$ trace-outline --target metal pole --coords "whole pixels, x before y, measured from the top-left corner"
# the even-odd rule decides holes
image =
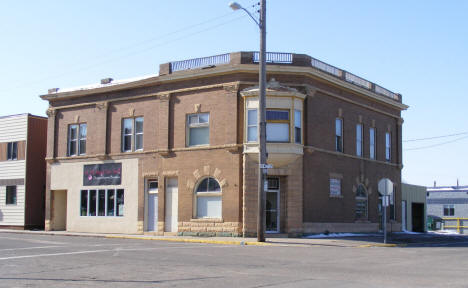
[[[259,87],[260,91],[259,100],[259,111],[258,116],[259,128],[259,166],[258,197],[258,206],[257,229],[257,242],[265,242],[265,205],[266,207],[265,198],[265,184],[267,169],[261,167],[266,163],[267,156],[266,153],[266,0],[262,0],[260,10],[260,49],[259,58],[260,62],[259,77]]]
[[[382,202],[383,210],[383,226],[384,240],[384,244],[388,243],[387,242],[387,229],[386,227],[387,221],[386,221],[387,199],[388,196],[386,195],[382,197],[383,201],[383,204]]]

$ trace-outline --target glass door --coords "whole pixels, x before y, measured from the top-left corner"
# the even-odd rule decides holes
[[[280,230],[279,224],[280,214],[279,208],[280,196],[279,177],[269,177],[267,180],[268,184],[266,192],[266,232],[273,233],[278,233]]]

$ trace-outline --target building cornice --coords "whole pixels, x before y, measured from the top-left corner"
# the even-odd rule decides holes
[[[197,69],[180,71],[170,74],[153,77],[122,84],[83,90],[79,90],[41,95],[40,97],[44,100],[52,101],[72,98],[101,93],[107,93],[136,88],[154,85],[160,85],[168,83],[203,78],[236,73],[258,73],[258,65],[254,64],[230,64],[217,66],[209,69]],[[390,99],[386,97],[347,82],[343,80],[311,67],[290,66],[280,65],[267,65],[267,73],[294,74],[313,78],[319,81],[328,83],[343,89],[350,91],[359,96],[367,98],[400,110],[406,110],[409,106]]]

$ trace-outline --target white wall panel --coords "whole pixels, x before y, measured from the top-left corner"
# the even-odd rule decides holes
[[[13,160],[11,161],[1,161],[0,164],[0,179],[14,179],[25,178],[25,160]]]
[[[0,142],[6,142],[21,141],[26,140],[27,136],[27,124],[28,114],[20,114],[22,115],[17,115],[4,117],[0,117]]]
[[[24,224],[25,190],[24,185],[17,185],[17,201],[16,205],[6,205],[6,186],[0,186],[0,225],[6,225],[23,226]]]

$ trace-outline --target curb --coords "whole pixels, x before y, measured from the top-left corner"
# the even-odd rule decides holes
[[[357,248],[362,248],[379,247],[405,247],[408,245],[404,244],[385,244],[381,243],[383,244],[366,244],[357,246]]]
[[[243,241],[231,241],[219,240],[197,239],[173,238],[166,238],[148,237],[130,236],[110,235],[106,235],[105,238],[124,239],[148,240],[159,241],[175,242],[192,243],[215,244],[226,245],[255,246],[275,246],[274,244],[261,242]]]

